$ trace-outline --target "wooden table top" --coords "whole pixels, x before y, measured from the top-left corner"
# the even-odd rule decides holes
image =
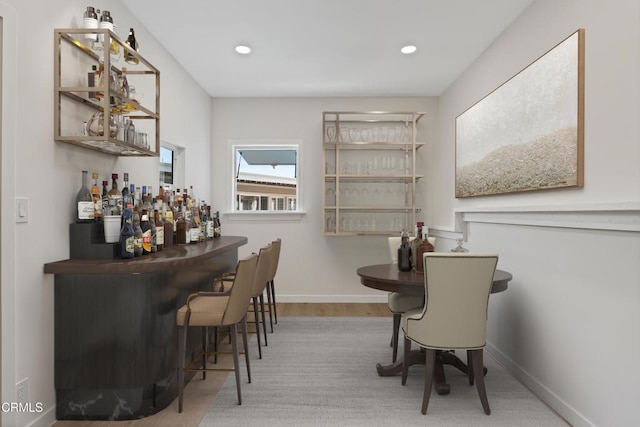
[[[404,272],[398,270],[397,264],[385,264],[369,265],[358,268],[357,273],[363,285],[375,289],[391,292],[398,292],[409,295],[424,295],[424,273],[412,271]],[[494,275],[491,293],[501,292],[507,289],[508,283],[512,278],[511,273],[501,270],[496,270]]]

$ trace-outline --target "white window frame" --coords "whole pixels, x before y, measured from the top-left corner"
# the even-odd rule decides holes
[[[300,220],[305,214],[303,207],[303,159],[302,140],[298,139],[292,140],[279,140],[242,140],[230,141],[231,151],[231,187],[230,208],[225,215],[226,219],[251,220]],[[266,210],[260,211],[242,211],[236,209],[237,192],[236,177],[236,167],[238,159],[238,152],[244,150],[252,150],[260,150],[270,149],[275,150],[296,150],[296,190],[295,203],[296,209],[289,211]],[[288,204],[287,199],[284,204]]]

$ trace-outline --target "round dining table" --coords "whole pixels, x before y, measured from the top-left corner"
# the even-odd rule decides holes
[[[399,271],[397,264],[389,263],[364,266],[356,270],[362,284],[367,287],[388,292],[399,292],[407,295],[424,296],[425,285],[423,272],[409,271]],[[453,366],[462,372],[468,374],[467,365],[452,351],[439,351],[436,360],[436,365],[434,375],[434,388],[438,394],[449,394],[450,387],[446,382],[444,371],[444,364]],[[494,275],[491,293],[498,293],[507,290],[508,284],[512,279],[511,273],[501,270],[496,270]],[[402,372],[404,360],[402,358],[389,365],[376,364],[376,368],[379,376],[392,376]],[[412,351],[407,359],[409,365],[426,363],[424,350]],[[485,375],[488,369],[484,368]]]

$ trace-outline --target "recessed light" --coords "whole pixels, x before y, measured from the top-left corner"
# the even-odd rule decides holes
[[[417,51],[417,47],[413,45],[408,45],[401,48],[401,52],[404,54],[411,54]]]
[[[239,45],[235,47],[235,51],[240,54],[248,54],[251,52],[251,48],[245,45]]]

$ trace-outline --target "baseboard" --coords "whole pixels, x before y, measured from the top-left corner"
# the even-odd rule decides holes
[[[280,303],[387,303],[388,300],[387,293],[377,295],[283,295],[277,294],[277,302]]]
[[[596,427],[596,426],[554,392],[541,383],[527,371],[507,356],[491,343],[487,342],[485,350],[514,377],[574,427]]]

